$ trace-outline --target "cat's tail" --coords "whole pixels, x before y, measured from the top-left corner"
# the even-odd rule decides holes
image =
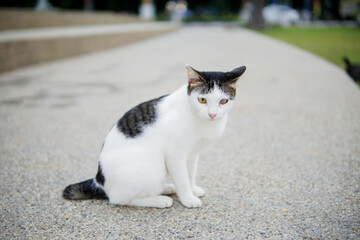
[[[351,64],[349,59],[345,56],[342,58],[347,67],[351,67]]]
[[[63,192],[63,196],[65,199],[74,200],[98,199],[108,199],[108,198],[104,190],[97,184],[95,179],[90,179],[85,181],[67,186],[64,190]]]

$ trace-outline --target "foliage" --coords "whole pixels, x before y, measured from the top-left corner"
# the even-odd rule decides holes
[[[192,11],[196,12],[211,8],[221,13],[228,12],[236,14],[241,6],[241,0],[188,0],[189,7]],[[92,0],[94,10],[121,12],[137,13],[142,0]],[[47,0],[55,7],[61,9],[73,9],[80,10],[84,8],[84,0]],[[0,7],[13,8],[11,7],[28,8],[33,8],[36,4],[38,0],[0,0]],[[166,3],[170,0],[153,0],[158,14],[161,14],[164,10]]]

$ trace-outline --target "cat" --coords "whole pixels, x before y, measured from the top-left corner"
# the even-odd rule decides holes
[[[233,105],[236,93],[236,82],[245,71],[245,66],[239,67],[229,72],[200,72],[186,64],[187,76],[187,83],[171,94],[160,97],[140,104],[129,110],[111,129],[104,142],[99,158],[98,172],[95,178],[67,186],[63,192],[63,198],[72,200],[95,199],[108,199],[111,204],[145,207],[165,208],[173,206],[173,199],[167,195],[176,193],[184,206],[189,208],[202,206],[202,201],[198,198],[204,196],[205,191],[196,184],[195,180],[199,155],[200,151],[218,140],[224,131],[229,112]]]
[[[347,57],[343,57],[343,60],[345,64],[346,70],[346,71],[351,78],[355,81],[360,81],[360,64],[358,64],[350,63],[350,61]]]

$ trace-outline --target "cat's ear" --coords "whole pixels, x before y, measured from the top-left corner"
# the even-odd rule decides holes
[[[186,65],[187,75],[187,77],[189,85],[191,85],[199,83],[199,82],[203,82],[204,80],[199,72],[193,68],[188,65]]]
[[[231,85],[232,85],[236,86],[235,85],[238,79],[242,76],[246,69],[247,68],[244,66],[239,67],[234,69],[230,72],[228,72],[230,77],[227,82]]]

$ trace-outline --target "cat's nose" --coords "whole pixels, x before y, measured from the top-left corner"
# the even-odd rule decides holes
[[[209,112],[208,116],[209,115],[211,119],[214,119],[216,116],[216,114],[210,114]]]

